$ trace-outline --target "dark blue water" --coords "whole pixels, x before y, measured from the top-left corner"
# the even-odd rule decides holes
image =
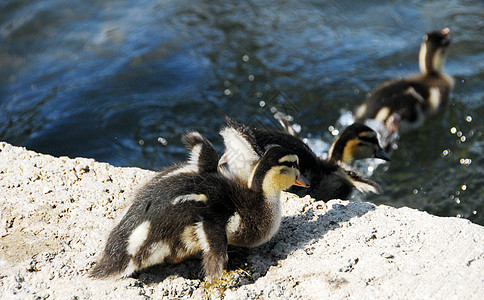
[[[0,139],[39,152],[59,155],[90,157],[116,165],[156,169],[185,157],[185,152],[179,140],[180,134],[188,130],[198,130],[222,149],[218,131],[226,114],[239,121],[272,124],[270,107],[277,104],[288,110],[302,128],[302,133],[313,141],[330,142],[333,138],[327,129],[339,118],[342,109],[353,110],[373,86],[387,79],[418,71],[417,57],[421,37],[425,31],[450,27],[454,42],[446,67],[456,80],[455,92],[447,109],[424,125],[420,130],[403,136],[391,163],[379,167],[373,176],[385,189],[384,195],[369,197],[370,201],[397,206],[410,206],[444,216],[461,216],[484,225],[484,121],[484,5],[481,1],[335,1],[170,1],[36,1],[0,1]],[[276,92],[282,92],[284,97],[273,98]]]

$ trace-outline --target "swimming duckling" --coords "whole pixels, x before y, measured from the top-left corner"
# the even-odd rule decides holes
[[[329,150],[327,160],[336,163],[342,163],[348,165],[352,163],[356,160],[370,158],[378,158],[383,160],[390,161],[391,157],[384,151],[380,145],[378,138],[378,134],[371,128],[361,123],[354,123],[351,125],[346,127],[338,137],[333,142]],[[289,122],[284,114],[279,112],[273,116],[282,127],[285,132],[295,137],[300,138],[299,134]]]
[[[255,247],[269,240],[278,230],[281,219],[280,192],[294,184],[305,185],[306,181],[299,174],[297,156],[288,150],[281,147],[273,147],[267,151],[253,169],[248,181],[230,179],[212,170],[217,168],[217,162],[213,163],[213,153],[216,153],[209,141],[197,133],[189,133],[184,139],[191,148],[190,159],[184,167],[175,166],[159,173],[145,186],[140,189],[127,213],[109,235],[103,255],[91,272],[92,277],[105,277],[113,275],[128,276],[135,272],[156,264],[165,263],[177,263],[187,259],[202,258],[203,270],[209,279],[215,279],[220,276],[227,262],[227,244],[249,247]],[[208,167],[194,171],[194,165]],[[202,151],[211,147],[213,151]],[[206,157],[203,153],[210,153]]]
[[[325,201],[337,198],[346,199],[352,191],[354,187],[364,193],[381,193],[382,189],[378,184],[365,178],[347,166],[333,160],[322,160],[300,139],[283,131],[259,129],[252,128],[227,118],[227,125],[219,132],[223,138],[226,150],[218,164],[222,166],[227,166],[231,173],[243,178],[247,178],[253,166],[265,149],[274,145],[278,145],[293,151],[299,158],[301,172],[312,184],[307,190],[294,187],[288,190],[300,196],[309,195],[316,199]],[[359,141],[348,143],[349,147],[354,148],[365,147],[367,143],[378,142],[375,138],[365,139],[363,134],[363,145],[358,145]],[[351,154],[352,150],[334,146],[331,157],[338,158],[337,151]],[[345,154],[344,159],[349,160],[350,154]],[[352,159],[358,157],[358,152]]]
[[[390,161],[391,157],[384,151],[380,145],[377,134],[372,128],[360,123],[353,123],[353,124],[345,128],[332,144],[328,153],[328,161],[335,163],[340,162],[346,164],[350,164],[355,160],[370,158],[378,158],[383,160]]]
[[[372,90],[365,102],[356,111],[355,122],[363,122],[369,119],[375,119],[383,123],[388,131],[393,132],[399,131],[404,132],[417,127],[421,125],[427,116],[435,113],[447,103],[454,84],[453,78],[444,72],[444,67],[450,41],[450,28],[445,28],[440,31],[430,32],[424,35],[419,54],[419,65],[421,74],[403,79],[399,79],[383,83]]]

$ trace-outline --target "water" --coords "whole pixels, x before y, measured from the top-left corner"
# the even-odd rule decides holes
[[[301,127],[302,135],[319,150],[333,140],[328,128],[335,125],[343,110],[352,111],[372,87],[386,79],[418,71],[417,54],[421,37],[425,31],[450,27],[454,43],[445,69],[456,78],[455,91],[447,109],[424,125],[419,131],[404,135],[391,163],[378,166],[372,177],[386,189],[383,195],[368,197],[370,201],[396,206],[409,206],[443,216],[460,216],[484,225],[484,142],[483,133],[484,103],[484,4],[480,1],[409,1],[390,3],[386,1],[219,1],[90,1],[72,2],[56,0],[35,1],[9,0],[0,2],[0,139],[39,152],[59,155],[90,157],[116,165],[156,169],[185,157],[179,138],[183,131],[197,130],[212,140],[218,149],[222,149],[218,131],[226,114],[240,121],[269,125],[273,123],[270,107],[276,104],[287,110]]]

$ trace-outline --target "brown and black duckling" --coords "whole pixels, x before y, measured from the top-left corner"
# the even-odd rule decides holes
[[[420,75],[385,82],[372,90],[366,100],[357,110],[355,114],[355,122],[364,122],[370,119],[375,119],[382,123],[389,132],[404,132],[422,125],[426,117],[435,113],[445,106],[453,89],[454,81],[452,77],[445,73],[444,68],[450,42],[450,31],[448,27],[438,31],[433,31],[424,35],[420,48],[419,59]]]
[[[327,160],[336,163],[342,163],[348,165],[352,164],[356,160],[371,158],[378,158],[383,160],[390,161],[391,157],[383,149],[380,145],[377,133],[369,127],[361,123],[353,123],[352,125],[345,127],[333,142],[328,152]],[[285,132],[295,137],[300,138],[299,134],[288,121],[285,115],[281,113],[275,114],[275,119],[278,120]]]
[[[361,123],[353,123],[353,124],[345,128],[334,141],[331,146],[328,153],[328,161],[335,163],[339,163],[350,164],[357,160],[369,158],[378,158],[383,160],[390,161],[391,157],[384,151],[380,145],[378,138],[378,134],[371,128]]]
[[[366,193],[370,192],[379,194],[383,191],[378,184],[365,178],[340,162],[348,162],[361,157],[364,153],[370,156],[378,156],[384,159],[390,158],[379,146],[375,131],[363,125],[356,125],[347,132],[354,134],[353,138],[348,138],[344,135],[337,139],[331,150],[330,159],[326,160],[320,159],[300,138],[283,131],[252,128],[227,118],[227,124],[221,131],[225,146],[225,152],[219,163],[222,167],[226,164],[231,173],[246,179],[252,168],[266,148],[275,145],[281,146],[294,152],[299,158],[301,172],[309,181],[311,185],[307,190],[294,187],[288,190],[300,196],[309,195],[316,199],[326,201],[332,199],[347,199],[354,188]],[[365,148],[369,150],[360,150]]]
[[[149,182],[139,190],[131,206],[120,222],[110,233],[102,256],[90,274],[94,277],[102,278],[114,275],[124,277],[151,266],[162,263],[177,263],[187,259],[201,258],[205,275],[210,279],[216,279],[222,274],[227,262],[227,244],[246,247],[255,247],[268,241],[278,230],[281,220],[280,193],[294,184],[306,185],[307,181],[300,174],[298,168],[298,158],[292,151],[279,147],[273,147],[267,150],[253,168],[247,180],[229,178],[217,172],[218,156],[211,143],[195,131],[186,135],[184,139],[190,149],[190,158],[186,164],[172,166],[159,173]]]

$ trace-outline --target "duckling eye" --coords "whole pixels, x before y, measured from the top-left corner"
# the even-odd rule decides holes
[[[287,168],[281,168],[279,173],[282,174],[288,174],[289,173],[289,169]]]
[[[298,167],[298,163],[296,162],[285,162],[281,164],[283,166],[289,168],[296,168]]]
[[[370,146],[372,144],[378,144],[378,139],[377,141],[376,137],[359,137],[358,146]]]

